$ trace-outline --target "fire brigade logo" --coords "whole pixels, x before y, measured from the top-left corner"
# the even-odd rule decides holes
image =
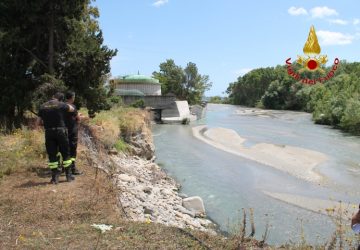
[[[333,77],[339,63],[339,59],[337,57],[334,61],[334,64],[331,70],[327,73],[325,77],[321,77],[314,79],[305,78],[301,78],[300,73],[306,71],[315,72],[317,71],[322,74],[325,74],[325,64],[328,62],[327,55],[320,55],[321,49],[317,37],[314,26],[311,26],[309,34],[306,42],[303,48],[304,55],[302,56],[298,55],[296,63],[303,67],[297,72],[291,67],[292,63],[290,62],[291,58],[288,58],[286,61],[288,74],[295,79],[300,81],[306,84],[315,84],[318,82],[323,82]]]
[[[323,73],[324,73],[324,70],[320,67],[325,66],[325,65],[327,61],[327,55],[319,55],[321,51],[321,50],[315,31],[314,26],[312,26],[309,33],[308,38],[304,46],[303,51],[306,56],[306,57],[297,55],[299,56],[298,57],[297,63],[303,66],[304,67],[302,70],[316,71],[317,70]]]

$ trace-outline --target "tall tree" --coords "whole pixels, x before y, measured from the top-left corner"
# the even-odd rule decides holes
[[[209,76],[205,75],[201,75],[198,73],[198,69],[195,63],[189,62],[185,69],[175,64],[174,60],[169,59],[165,62],[160,64],[160,72],[154,72],[153,76],[158,79],[162,85],[162,93],[164,94],[171,93],[175,94],[178,99],[187,100],[191,104],[200,103],[205,91],[210,89],[212,84],[209,80]]]
[[[100,101],[94,97],[103,96],[101,85],[105,75],[109,72],[109,60],[117,53],[102,45],[103,41],[101,31],[98,27],[96,19],[99,13],[90,5],[90,0],[36,0],[30,1],[8,0],[1,0],[0,5],[0,56],[0,82],[1,86],[0,93],[0,125],[5,125],[9,129],[20,126],[24,111],[33,107],[32,98],[35,90],[42,91],[45,87],[54,91],[65,84],[70,88],[77,90],[82,100],[95,112],[102,106],[93,104]],[[70,77],[67,68],[76,66],[70,63],[75,55],[82,64],[76,68],[80,75],[75,79]],[[82,76],[87,83],[82,83],[81,88],[77,85]],[[84,50],[78,49],[86,43],[90,45]],[[50,81],[50,85],[43,81]]]

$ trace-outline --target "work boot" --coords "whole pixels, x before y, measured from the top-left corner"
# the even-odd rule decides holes
[[[51,169],[52,178],[51,179],[50,183],[53,184],[58,184],[59,182],[59,177],[61,172],[56,168],[55,169]]]
[[[65,170],[66,178],[67,182],[70,182],[76,179],[72,176],[72,174],[70,168],[71,167],[69,167],[65,168]]]
[[[75,175],[82,175],[83,173],[76,168],[75,163],[76,162],[72,162],[71,166],[70,166],[72,174]]]

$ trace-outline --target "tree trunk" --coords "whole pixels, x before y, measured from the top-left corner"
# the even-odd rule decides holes
[[[49,29],[49,38],[48,57],[48,70],[49,74],[53,75],[54,73],[54,12],[53,3],[54,2],[50,1],[50,10]]]

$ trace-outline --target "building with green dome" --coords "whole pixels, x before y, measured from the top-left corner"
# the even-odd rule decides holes
[[[161,96],[161,85],[158,79],[149,76],[137,74],[138,75],[128,75],[112,80],[113,85],[117,94],[121,96]]]

